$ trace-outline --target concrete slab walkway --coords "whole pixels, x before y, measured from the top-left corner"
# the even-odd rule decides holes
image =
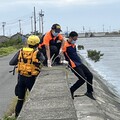
[[[101,80],[102,79],[96,72],[92,70],[92,71],[94,75],[94,93],[96,100],[93,100],[84,95],[86,91],[86,83],[75,92],[75,98],[76,99],[72,100],[69,88],[77,79],[71,71],[65,68],[67,67],[63,66],[55,66],[51,68],[44,67],[42,70],[41,74],[38,78],[31,92],[28,100],[26,101],[18,119],[19,120],[120,120],[120,98],[118,97],[114,94],[106,87]]]
[[[67,73],[65,69],[62,67],[53,67],[51,68],[43,68],[43,69],[40,76],[38,78],[32,90],[28,100],[26,102],[20,115],[18,118],[18,120],[58,120],[56,119],[63,120],[77,120],[76,110],[75,109],[71,96],[67,81],[66,74]]]

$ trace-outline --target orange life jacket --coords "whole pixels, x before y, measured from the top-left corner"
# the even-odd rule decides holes
[[[20,75],[23,75],[28,77],[33,76],[37,76],[40,72],[40,63],[38,59],[36,58],[37,56],[37,52],[39,51],[32,49],[34,48],[23,48],[22,50],[21,48],[18,59],[18,63],[17,68],[18,66],[17,70]]]

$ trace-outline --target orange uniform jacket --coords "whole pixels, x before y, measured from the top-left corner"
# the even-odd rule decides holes
[[[76,49],[76,45],[74,44],[72,44],[67,41],[66,40],[63,47],[63,51],[65,58],[68,62],[71,67],[74,68],[77,66],[81,65],[82,63],[80,58],[77,53]]]
[[[57,39],[58,40],[62,40],[61,41],[63,40],[63,36],[60,34],[59,33],[57,37],[54,37],[51,32],[50,30],[49,32],[48,32],[44,35],[43,40],[42,39],[40,45],[39,43],[39,48],[40,48],[45,45],[51,45],[52,43],[52,45],[56,44]]]

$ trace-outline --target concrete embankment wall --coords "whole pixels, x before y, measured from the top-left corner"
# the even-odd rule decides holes
[[[53,67],[51,68],[43,68],[43,69],[34,86],[30,94],[29,98],[24,105],[24,106],[20,115],[18,118],[18,120],[57,120],[55,119],[64,120],[77,120],[77,118],[76,111],[74,106],[73,101],[71,98],[71,96],[69,88],[67,81],[67,70],[62,67]]]
[[[95,71],[90,68],[90,69],[94,75],[93,85],[94,87],[94,95],[96,99],[97,100],[93,100],[84,95],[86,91],[86,84],[85,84],[76,91],[75,92],[75,96],[74,100],[71,99],[71,95],[70,93],[69,86],[75,83],[77,79],[71,71],[65,68],[65,66],[55,66],[51,68],[44,67],[33,88],[28,99],[25,103],[19,117],[18,116],[18,120],[120,120],[120,98],[110,91],[106,85],[104,83],[101,77]]]

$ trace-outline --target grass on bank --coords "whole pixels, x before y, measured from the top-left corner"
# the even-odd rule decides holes
[[[13,46],[8,46],[10,47],[4,47],[0,48],[0,56],[5,56],[17,50],[17,48]]]
[[[0,43],[0,56],[5,56],[17,50],[23,46],[22,39],[20,38],[16,39],[15,41],[15,39],[11,39],[7,41]]]
[[[14,114],[15,108],[17,101],[17,97],[14,97],[11,102],[10,105],[9,105],[7,110],[4,115],[2,120],[16,120],[15,116],[11,116]]]

